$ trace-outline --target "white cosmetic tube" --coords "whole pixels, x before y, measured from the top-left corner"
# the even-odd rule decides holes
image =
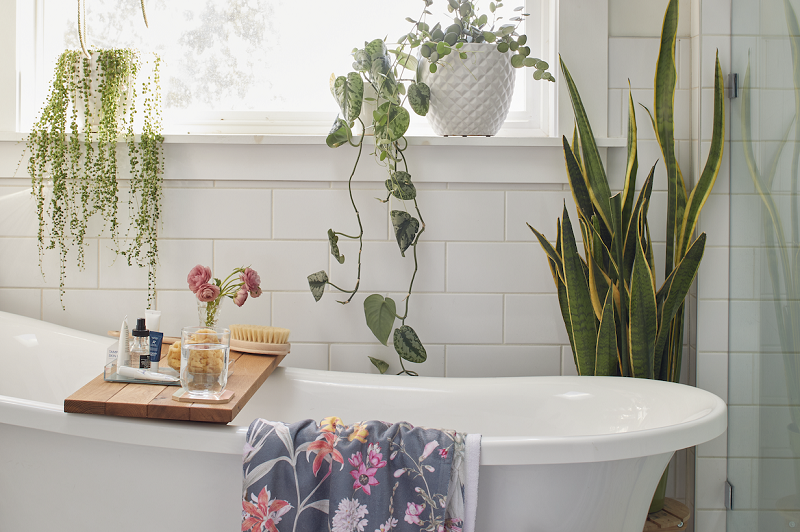
[[[129,335],[127,320],[127,315],[124,319],[120,328],[119,345],[117,359],[117,373],[120,373],[120,369],[130,365]]]
[[[153,331],[160,332],[160,325],[161,311],[153,310],[145,310],[145,319],[147,328],[149,331]]]
[[[134,379],[147,380],[158,382],[178,382],[180,378],[164,374],[152,372],[145,369],[124,366],[119,368],[117,373],[121,376]]]

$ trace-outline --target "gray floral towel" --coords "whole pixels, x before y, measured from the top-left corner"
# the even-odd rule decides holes
[[[416,427],[404,422],[393,424],[376,421],[359,422],[347,427],[338,417],[327,417],[319,425],[311,419],[291,424],[256,419],[249,427],[243,457],[242,531],[299,532],[384,532],[395,531],[460,532],[464,517],[465,435],[457,432]]]

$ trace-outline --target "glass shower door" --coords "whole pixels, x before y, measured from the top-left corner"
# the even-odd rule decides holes
[[[800,2],[789,0],[732,0],[732,72],[738,74],[738,96],[728,100],[731,108],[730,131],[731,146],[729,338],[729,393],[728,478],[733,488],[732,507],[727,514],[728,532],[767,532],[800,529],[800,329],[800,205],[798,201],[798,170],[800,159],[800,28],[797,17]]]

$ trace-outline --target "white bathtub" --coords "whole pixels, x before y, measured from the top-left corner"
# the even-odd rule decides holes
[[[471,379],[415,378],[279,368],[229,426],[63,413],[63,400],[101,372],[106,350],[111,340],[0,311],[0,531],[82,531],[240,531],[241,505],[241,456],[246,428],[255,416],[288,422],[337,415],[348,423],[364,419],[381,419],[483,434],[477,521],[477,532],[521,531],[540,532],[641,532],[651,495],[673,451],[711,440],[726,428],[726,405],[716,396],[695,388],[648,380],[592,377],[531,377]]]

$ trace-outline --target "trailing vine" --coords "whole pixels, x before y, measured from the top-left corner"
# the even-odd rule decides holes
[[[60,260],[59,287],[63,306],[64,283],[69,250],[74,246],[77,251],[77,265],[83,270],[85,263],[86,235],[89,219],[99,212],[115,246],[115,251],[126,257],[129,265],[148,266],[148,302],[152,303],[155,293],[155,270],[157,263],[157,229],[160,218],[163,158],[160,111],[159,58],[155,57],[152,76],[138,86],[136,79],[144,71],[139,52],[129,49],[91,50],[89,59],[77,51],[66,51],[59,57],[47,99],[25,142],[29,151],[28,168],[37,209],[39,262],[41,268],[45,250],[58,249]],[[129,154],[130,186],[129,207],[132,223],[125,233],[131,237],[129,245],[121,249],[118,215],[119,173],[117,158],[117,142],[126,142]],[[138,141],[134,132],[134,122],[137,116],[136,99],[141,94],[143,101],[143,129]]]

